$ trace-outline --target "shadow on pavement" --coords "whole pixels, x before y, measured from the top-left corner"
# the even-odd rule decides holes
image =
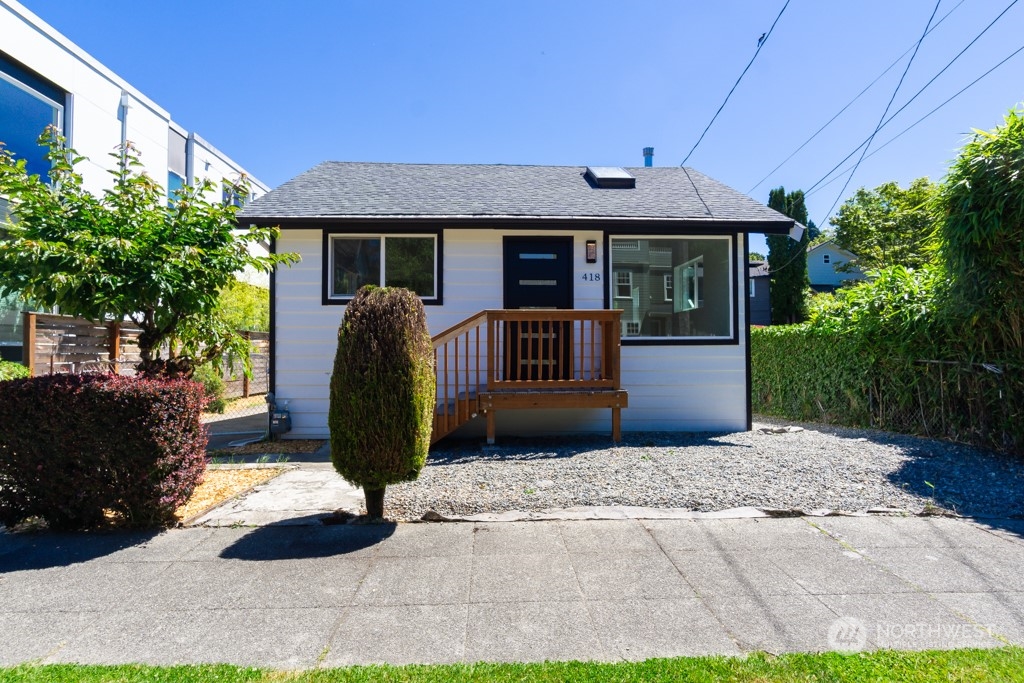
[[[93,560],[148,542],[160,534],[161,530],[144,531],[81,532],[77,533],[24,532],[16,533],[0,532],[0,573],[68,566]]]
[[[303,522],[318,521],[323,518],[323,514],[291,519],[281,523],[256,528],[219,553],[221,558],[254,561],[326,558],[346,555],[370,548],[393,535],[397,526],[393,521],[376,524],[316,525],[302,526]]]

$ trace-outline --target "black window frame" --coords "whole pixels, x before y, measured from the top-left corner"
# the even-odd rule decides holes
[[[603,235],[604,277],[608,284],[604,289],[605,309],[611,309],[614,300],[612,293],[614,265],[612,260],[611,245],[612,238],[621,240],[729,238],[731,265],[730,283],[731,335],[719,337],[621,337],[621,346],[738,346],[741,342],[741,332],[739,323],[740,289],[736,282],[740,265],[741,238],[739,232],[702,232],[691,234],[682,234],[677,231],[649,230],[642,234],[616,230],[605,230]]]
[[[353,296],[331,296],[331,289],[333,278],[332,250],[331,245],[334,238],[351,238],[386,239],[390,237],[433,237],[435,241],[435,296],[431,298],[419,297],[425,306],[443,306],[443,229],[437,228],[425,229],[405,228],[400,226],[392,230],[380,230],[368,229],[364,226],[349,228],[328,228],[323,230],[322,257],[321,271],[322,275],[322,305],[329,306],[346,305],[352,300]]]

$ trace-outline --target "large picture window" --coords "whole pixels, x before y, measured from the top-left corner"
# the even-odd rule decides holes
[[[610,238],[610,268],[614,276],[610,285],[610,298],[613,307],[622,310],[623,332],[625,338],[654,339],[730,339],[734,337],[733,252],[731,236]]]
[[[438,237],[434,235],[333,235],[329,237],[328,290],[328,299],[344,301],[350,299],[360,287],[369,284],[383,286],[407,288],[425,300],[435,300],[439,297],[437,284],[438,274]]]
[[[46,158],[46,149],[38,145],[38,139],[48,125],[53,125],[63,134],[65,93],[52,84],[36,76],[12,62],[0,57],[0,138],[8,149],[20,159],[25,159],[28,172],[45,178],[50,169],[50,163]]]

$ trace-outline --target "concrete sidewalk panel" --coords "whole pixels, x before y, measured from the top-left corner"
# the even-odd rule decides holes
[[[641,520],[641,524],[647,529],[659,546],[665,549],[690,550],[712,550],[722,545],[720,537],[728,532],[727,527],[731,520]]]
[[[825,550],[835,547],[836,541],[803,518],[756,518],[728,520],[722,528],[727,532],[716,536],[720,544],[718,548],[726,550],[820,549]]]
[[[560,554],[493,555],[475,556],[473,560],[470,599],[471,603],[533,602],[540,601],[556,603],[578,601],[583,598],[577,579],[568,555]]]
[[[467,604],[443,604],[439,605],[399,605],[395,606],[361,605],[350,607],[332,639],[322,666],[329,667],[376,664],[435,664],[456,663],[464,658],[468,609]]]
[[[551,553],[565,554],[566,550],[557,522],[511,522],[509,523],[478,523],[474,525],[474,539],[473,552],[475,556]]]
[[[624,600],[587,601],[586,605],[594,622],[599,637],[606,651],[624,660],[639,661],[653,657],[698,656],[710,655],[735,655],[741,653],[723,627],[699,599]]]
[[[160,562],[140,564],[102,563],[98,562],[44,570],[35,570],[6,575],[2,584],[4,589],[0,595],[0,611],[29,611],[34,612],[55,611],[70,608],[74,611],[102,611],[113,605],[129,605],[145,594],[162,573],[172,567],[172,563]]]
[[[395,533],[381,542],[378,547],[378,556],[385,557],[469,557],[473,554],[474,525],[465,523],[418,523],[414,524],[399,524],[395,529]]]
[[[985,565],[985,556],[977,549],[943,548],[882,548],[866,551],[871,560],[926,592],[996,592],[1014,590],[1015,577],[1008,577],[1003,574],[993,572],[993,568]]]
[[[807,591],[797,582],[766,557],[763,551],[731,551],[713,552],[703,551],[669,550],[668,555],[699,596],[756,595],[806,595]]]
[[[798,651],[810,652],[834,649],[829,642],[829,631],[838,616],[813,596],[788,595],[780,596],[752,595],[706,597],[705,602],[743,652],[762,650],[775,653]]]
[[[765,556],[810,594],[869,593],[899,593],[915,591],[914,587],[858,553],[843,550],[837,545],[831,550],[810,549],[793,549],[765,551]]]
[[[165,665],[180,663],[221,663],[291,669],[313,667],[327,644],[327,636],[339,619],[340,611],[332,609],[266,609],[260,610],[225,609],[215,610],[112,612],[103,614],[80,636],[70,641],[67,646],[48,659],[46,663],[74,662],[87,664],[100,663],[135,663]]]
[[[874,646],[884,649],[908,650],[997,647],[1002,644],[989,636],[981,627],[961,619],[939,602],[927,595],[919,593],[893,595],[847,595],[819,596],[822,601],[841,616],[859,620],[867,630],[867,638]]]
[[[298,608],[339,607],[350,604],[361,582],[369,570],[371,563],[370,558],[332,557],[333,558],[291,559],[245,563],[241,570],[253,578],[243,598],[244,604],[256,608]]]
[[[824,529],[830,534],[856,548],[909,548],[980,547],[998,546],[1002,543],[1001,539],[979,527],[956,519],[907,517],[827,517],[813,519],[812,523]]]
[[[565,545],[570,553],[643,553],[660,552],[659,547],[645,527],[637,520],[614,521],[602,520],[588,520],[586,521],[566,521],[558,524]]]
[[[999,639],[1004,639],[1013,645],[1024,646],[1024,593],[936,593],[931,596],[954,612],[964,617],[972,623],[988,629]]]
[[[505,604],[470,604],[467,624],[465,658],[467,662],[485,661],[500,662],[539,662],[547,660],[592,660],[607,661],[615,658],[615,653],[608,652],[601,644],[585,604],[580,602],[521,602]]]
[[[100,616],[100,612],[53,611],[49,612],[0,612],[0,666],[13,666],[27,661],[40,660],[58,651],[70,640],[76,637],[84,631]]]
[[[697,595],[670,560],[659,551],[655,553],[629,553],[623,554],[571,553],[570,558],[585,600],[667,599],[693,598]]]
[[[356,605],[422,605],[468,603],[472,563],[470,558],[450,557],[378,557],[372,564],[361,583],[353,601]]]

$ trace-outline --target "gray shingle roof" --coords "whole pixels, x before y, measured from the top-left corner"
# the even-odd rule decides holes
[[[324,162],[247,205],[239,214],[239,218],[254,222],[333,218],[593,218],[654,219],[770,223],[775,230],[792,224],[791,220],[731,188],[692,169],[675,167],[641,167],[625,169],[637,179],[635,189],[603,189],[592,187],[584,178],[584,166],[446,165],[345,162]]]

